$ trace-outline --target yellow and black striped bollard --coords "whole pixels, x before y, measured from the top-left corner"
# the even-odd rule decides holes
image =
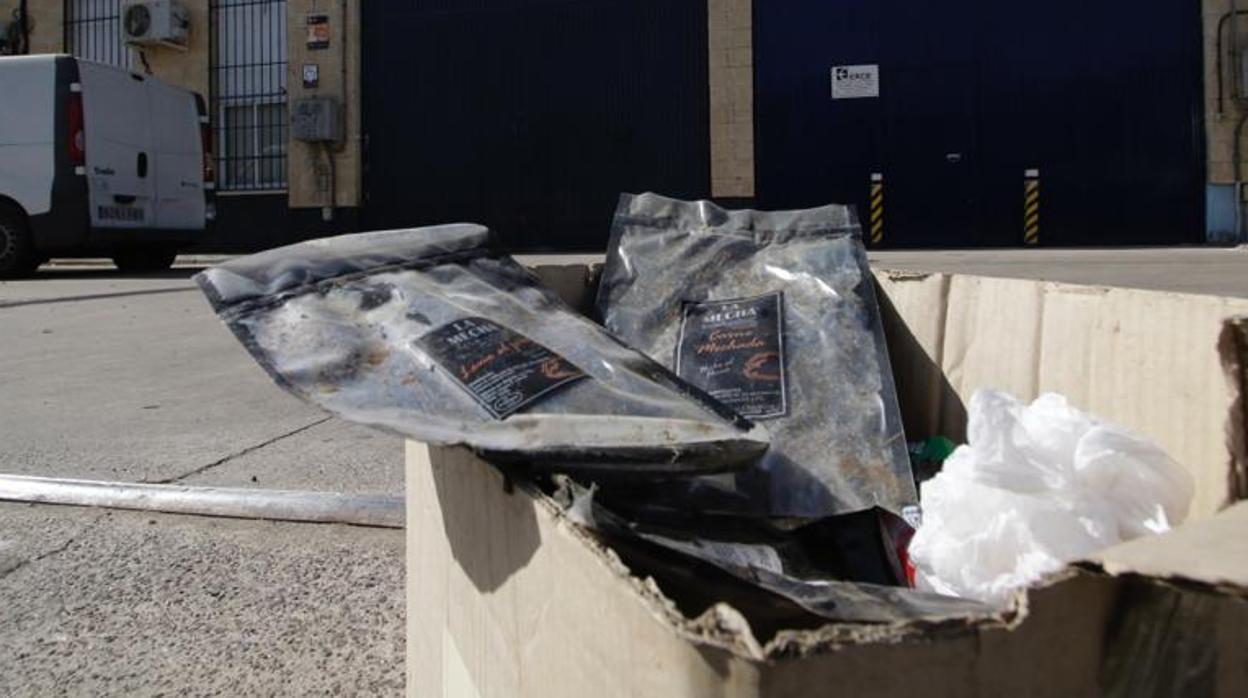
[[[1040,182],[1038,169],[1027,169],[1024,174],[1024,223],[1023,238],[1025,245],[1039,245],[1040,225]]]
[[[870,202],[869,239],[872,245],[878,245],[883,242],[884,226],[884,186],[882,173],[871,173]]]

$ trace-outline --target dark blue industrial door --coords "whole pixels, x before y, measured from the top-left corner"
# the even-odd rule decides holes
[[[943,0],[878,0],[876,4],[890,31],[879,36],[876,59],[862,61],[887,65],[879,100],[870,100],[883,124],[879,173],[885,175],[885,227],[891,244],[917,246],[937,239],[948,245],[971,245],[978,242],[978,125],[979,77],[977,67],[976,18],[967,6]],[[858,173],[855,192],[863,192],[863,175]],[[844,101],[829,102],[834,109],[843,107]]]
[[[363,3],[363,96],[366,139],[365,226],[374,229],[457,221],[477,221],[492,227],[510,249],[541,250],[602,249],[616,200],[621,191],[655,190],[686,198],[709,195],[706,2],[699,0],[422,0],[396,3]]]
[[[1124,12],[1120,6],[1063,0],[1024,6],[986,0],[848,0],[836,3],[755,3],[756,189],[759,206],[782,209],[836,201],[854,203],[867,219],[871,173],[884,175],[884,246],[908,247],[1022,245],[1025,170],[1040,171],[1040,245],[1162,244],[1200,241],[1203,229],[1204,139],[1200,9],[1190,3],[1147,3]],[[830,70],[835,65],[879,64],[879,98],[832,100]]]
[[[894,71],[889,86],[893,107],[884,115],[885,131],[890,140],[879,171],[885,175],[886,229],[894,231],[889,237],[891,243],[898,245],[923,245],[926,241],[939,240],[948,245],[971,245],[978,242],[977,169],[979,165],[976,138],[976,74],[962,66],[949,65],[936,67],[916,67]],[[866,184],[860,174],[856,186],[860,192]]]

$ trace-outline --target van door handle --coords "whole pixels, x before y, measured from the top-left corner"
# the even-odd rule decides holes
[[[116,194],[112,196],[114,202],[120,204],[131,204],[135,202],[137,198],[135,195],[128,195]]]
[[[147,154],[143,152],[139,152],[137,160],[137,176],[140,178],[145,178],[147,174],[148,168]]]

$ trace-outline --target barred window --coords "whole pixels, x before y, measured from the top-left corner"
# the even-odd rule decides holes
[[[124,42],[121,23],[121,0],[64,0],[64,46],[67,53],[86,60],[132,69],[135,65],[135,50]]]
[[[218,187],[223,190],[283,190],[287,185],[287,61],[286,0],[212,0],[210,5],[212,48],[210,64],[212,111],[215,120]]]

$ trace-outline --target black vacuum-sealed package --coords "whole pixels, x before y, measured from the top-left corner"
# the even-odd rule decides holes
[[[306,242],[227,262],[196,277],[217,312],[260,364],[288,391],[341,417],[438,445],[465,445],[491,459],[525,460],[535,467],[653,476],[726,471],[745,466],[767,448],[767,432],[678,378],[671,371],[626,346],[565,305],[523,266],[488,249],[488,230],[478,225],[461,224],[418,229],[357,234]]]
[[[739,413],[766,426],[773,440],[769,451],[755,466],[734,475],[706,478],[646,493],[645,498],[659,506],[686,507],[718,513],[807,520],[879,507],[911,520],[917,509],[917,494],[909,463],[879,311],[856,216],[849,207],[834,205],[799,211],[728,211],[709,202],[685,202],[647,193],[622,196],[614,218],[611,241],[597,299],[597,311],[607,329]]]
[[[566,479],[557,482],[554,499],[564,505],[569,519],[598,533],[631,564],[639,541],[716,567],[746,584],[787,599],[813,615],[841,622],[884,623],[909,621],[921,618],[930,621],[991,615],[992,609],[975,601],[915,591],[901,586],[884,562],[889,553],[878,548],[886,542],[868,533],[855,541],[844,540],[847,518],[861,519],[869,523],[864,532],[878,525],[873,511],[816,521],[799,530],[780,532],[756,525],[749,519],[690,517],[683,521],[640,520],[603,505],[600,492]],[[756,610],[757,604],[737,596],[738,610]],[[670,558],[657,572],[666,576],[674,566]],[[702,588],[702,576],[697,575],[694,584]],[[711,594],[723,591],[716,587]]]

